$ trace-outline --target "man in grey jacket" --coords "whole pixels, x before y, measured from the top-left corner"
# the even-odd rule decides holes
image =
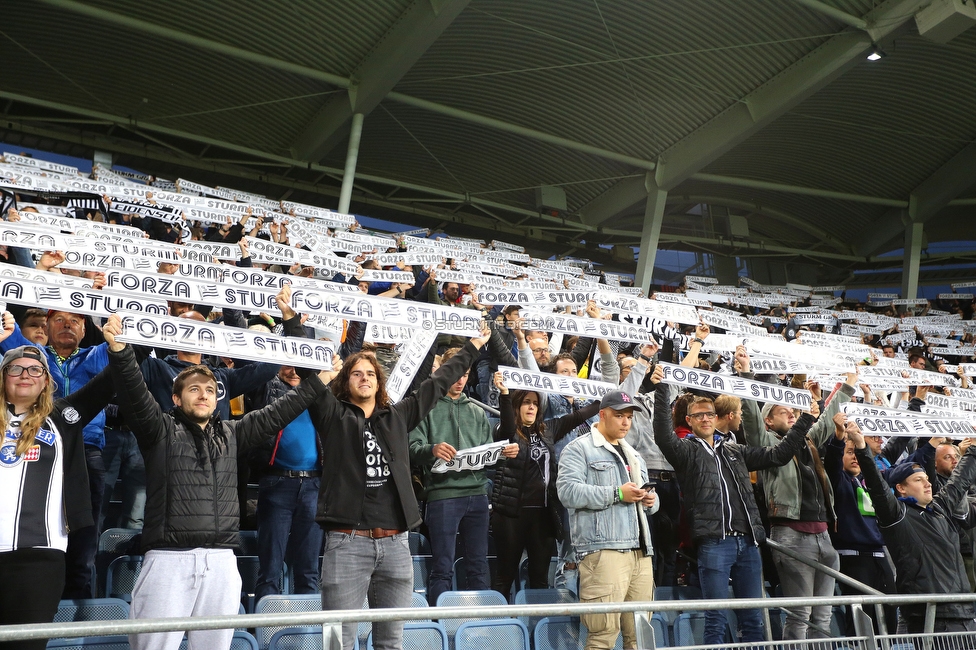
[[[828,524],[835,520],[832,500],[833,492],[818,451],[834,434],[833,418],[842,403],[849,401],[854,396],[857,373],[848,373],[846,381],[835,393],[817,422],[809,430],[806,446],[786,465],[760,470],[770,521],[770,539],[834,570],[839,570],[839,557],[828,535]],[[757,401],[744,399],[742,423],[746,441],[749,446],[766,447],[777,445],[798,419],[792,408],[767,403],[760,411]],[[835,579],[781,553],[773,553],[773,559],[779,574],[783,596],[795,598],[833,596]],[[784,630],[784,639],[823,638],[829,636],[831,610],[829,606],[791,608]],[[741,345],[735,353],[735,367],[743,377],[751,378],[748,353]]]
[[[651,600],[653,593],[652,543],[646,512],[655,512],[659,506],[654,489],[646,489],[647,471],[643,459],[624,439],[630,430],[635,410],[643,410],[629,394],[616,390],[602,397],[598,423],[592,426],[590,435],[579,436],[565,448],[560,458],[556,486],[560,500],[569,511],[569,518],[580,571],[580,602],[618,602]],[[580,617],[588,631],[586,650],[611,650],[622,630],[625,648],[637,648],[633,614],[599,614]]]

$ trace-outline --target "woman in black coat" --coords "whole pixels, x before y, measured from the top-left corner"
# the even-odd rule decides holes
[[[507,597],[518,572],[518,566],[523,550],[527,552],[529,588],[547,588],[550,560],[555,551],[555,542],[562,534],[561,507],[556,494],[555,484],[557,468],[554,445],[583,422],[599,412],[599,401],[550,422],[543,422],[539,407],[539,393],[519,390],[511,393],[505,388],[500,372],[495,374],[495,384],[500,392],[499,408],[501,421],[494,431],[494,441],[506,440],[519,445],[518,456],[510,459],[502,458],[498,463],[491,500],[492,509],[491,524],[498,557],[498,566],[494,589]]]

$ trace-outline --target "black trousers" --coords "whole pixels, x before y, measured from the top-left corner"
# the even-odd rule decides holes
[[[73,599],[92,598],[96,596],[93,577],[99,534],[97,523],[99,519],[105,486],[105,468],[101,449],[91,445],[86,445],[85,449],[93,519],[97,525],[70,531],[68,535],[68,546],[65,559],[66,567],[65,585],[61,596],[65,599]]]
[[[895,578],[887,558],[883,557],[874,557],[871,553],[863,552],[857,555],[840,555],[840,572],[886,594],[896,594]],[[894,634],[897,628],[897,608],[892,606],[884,606],[886,627],[889,634]],[[849,606],[846,613],[845,634],[849,636],[855,636],[853,618]],[[846,585],[837,581],[843,595],[861,595],[863,592]],[[864,611],[875,621],[874,626],[877,633],[878,631],[875,606],[865,606]]]
[[[492,532],[498,558],[497,572],[493,589],[503,594],[508,599],[512,583],[517,579],[519,564],[523,551],[527,552],[528,566],[529,588],[543,589],[548,587],[548,573],[551,559],[555,551],[555,532],[548,508],[521,508],[518,517],[509,517],[496,513],[491,516]]]
[[[65,579],[65,553],[58,550],[39,548],[29,548],[0,553],[0,625],[35,623],[49,623],[53,621],[58,607]],[[35,640],[0,643],[0,650],[45,650],[48,639]]]

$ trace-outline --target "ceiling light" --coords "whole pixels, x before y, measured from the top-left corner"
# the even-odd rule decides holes
[[[876,52],[872,52],[872,53],[868,55],[867,59],[871,61],[874,61],[879,60],[882,58],[881,54],[880,54]]]
[[[866,58],[870,61],[876,61],[881,59],[887,55],[878,45],[874,45],[870,53]]]

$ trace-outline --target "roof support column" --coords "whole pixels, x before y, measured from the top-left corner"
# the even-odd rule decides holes
[[[923,230],[924,224],[916,222],[910,222],[905,228],[905,237],[903,271],[901,296],[905,299],[913,299],[917,297],[920,262],[920,257],[923,239]]]
[[[645,185],[648,195],[644,218],[640,247],[635,278],[635,286],[643,288],[645,295],[650,295],[650,287],[652,283],[653,271],[667,200],[667,191],[659,188],[653,172],[648,172],[645,177]]]
[[[348,214],[354,181],[364,117],[363,113],[357,113],[352,116],[347,154],[340,194],[338,212]]]

